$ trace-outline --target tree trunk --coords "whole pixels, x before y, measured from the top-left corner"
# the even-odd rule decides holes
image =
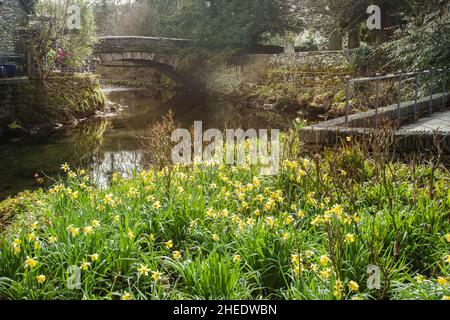
[[[334,29],[330,35],[329,34],[328,50],[333,51],[343,50],[342,49],[342,39],[343,37],[341,32],[339,31],[341,30]]]
[[[348,49],[352,49],[359,48],[360,46],[360,26],[358,25],[354,26],[352,26],[348,33]]]

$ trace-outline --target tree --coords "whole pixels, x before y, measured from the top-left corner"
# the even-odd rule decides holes
[[[419,18],[416,16],[410,16],[407,23],[395,31],[393,40],[382,46],[387,50],[390,62],[394,68],[400,68],[404,70],[427,69],[431,67],[447,67],[450,63],[450,53],[449,49],[450,41],[450,16],[448,9],[436,7],[435,12]]]
[[[34,20],[30,22],[29,30],[34,51],[33,56],[36,67],[36,74],[38,78],[45,79],[55,65],[56,59],[55,60],[56,52],[59,48],[63,50],[67,53],[65,60],[66,64],[72,66],[80,66],[90,54],[95,40],[95,25],[91,8],[86,0],[38,0],[35,7],[35,15]],[[80,10],[80,25],[78,29],[70,30],[70,23],[67,21],[73,12],[68,11],[70,5],[77,5]]]
[[[226,46],[230,47],[237,46],[241,48],[246,47],[250,47],[262,41],[269,35],[282,34],[286,31],[293,28],[292,20],[288,19],[291,9],[291,5],[292,1],[280,0],[212,0],[208,1],[198,0],[186,0],[182,1],[178,1],[178,7],[174,16],[174,20],[178,33],[184,37],[202,41],[205,41],[215,48]]]
[[[369,0],[297,0],[296,5],[299,10],[299,17],[303,20],[303,24],[311,28],[319,31],[327,36],[329,41],[328,46],[328,50],[341,50],[344,36],[347,32],[347,47],[351,49],[356,48],[360,46],[361,26],[362,21],[366,18],[367,5],[371,4]]]

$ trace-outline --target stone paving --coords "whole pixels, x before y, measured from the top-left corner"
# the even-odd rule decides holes
[[[441,131],[450,132],[450,111],[446,111],[442,112],[437,112],[432,114],[431,117],[425,117],[418,119],[417,123],[407,125],[402,127],[402,129],[413,131],[432,131],[438,129]]]

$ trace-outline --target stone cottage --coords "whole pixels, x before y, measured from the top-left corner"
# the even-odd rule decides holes
[[[11,64],[16,65],[19,69],[24,67],[26,58],[25,45],[23,36],[23,30],[27,23],[28,16],[31,12],[30,5],[31,1],[27,0],[0,0],[0,65],[4,65]]]

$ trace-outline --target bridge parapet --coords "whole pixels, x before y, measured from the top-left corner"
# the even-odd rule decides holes
[[[193,41],[186,39],[171,38],[151,37],[127,36],[124,37],[120,36],[116,36],[112,37],[100,37],[94,47],[93,54],[129,52],[145,52],[158,53],[173,54],[177,53],[180,49],[187,48]]]

